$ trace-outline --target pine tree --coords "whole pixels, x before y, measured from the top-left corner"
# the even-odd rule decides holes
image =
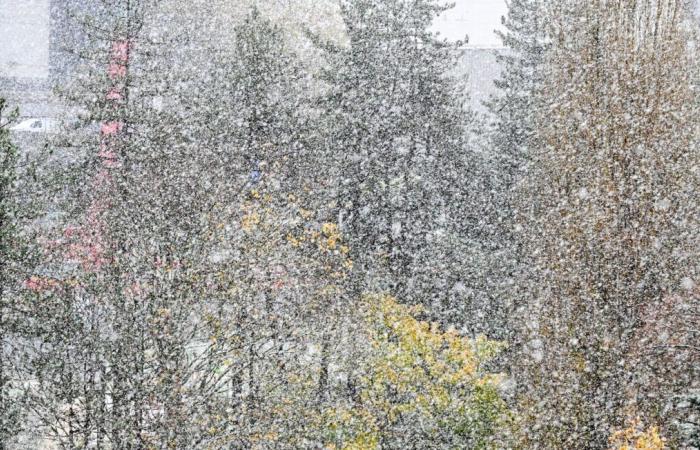
[[[49,242],[40,269],[28,285],[34,307],[32,312],[37,350],[25,353],[22,368],[25,376],[34,382],[27,387],[28,406],[40,429],[62,446],[73,448],[95,445],[109,445],[119,448],[138,448],[153,440],[152,412],[170,389],[167,367],[179,354],[169,353],[167,364],[149,356],[155,347],[170,351],[173,338],[154,327],[159,302],[144,302],[134,273],[140,270],[134,236],[120,235],[119,220],[135,218],[122,188],[133,163],[133,149],[138,143],[134,117],[140,68],[135,48],[146,43],[141,32],[149,10],[155,3],[125,0],[116,4],[102,4],[72,11],[73,27],[84,37],[76,51],[80,57],[78,78],[71,80],[69,88],[62,91],[65,100],[75,106],[86,124],[99,124],[99,133],[90,133],[95,127],[70,133],[59,143],[71,145],[67,171],[71,176],[63,179],[62,191],[65,197],[63,220],[52,227],[43,242]],[[143,273],[144,277],[154,275],[152,271]],[[157,382],[156,370],[162,378]]]
[[[502,20],[506,31],[497,31],[505,49],[497,54],[497,60],[502,68],[501,77],[494,82],[499,92],[488,101],[487,105],[494,118],[493,143],[494,149],[503,161],[503,175],[506,179],[506,187],[510,188],[521,179],[526,169],[529,152],[537,148],[536,117],[540,108],[539,99],[543,82],[543,65],[547,49],[546,36],[546,16],[540,0],[513,0],[509,2],[508,16]]]
[[[544,74],[544,64],[547,48],[545,15],[541,0],[513,0],[508,3],[508,16],[502,18],[505,31],[496,31],[505,48],[497,52],[496,59],[502,69],[500,77],[494,82],[498,90],[486,103],[492,119],[487,137],[492,167],[490,178],[484,190],[492,193],[489,200],[491,214],[487,216],[493,229],[491,239],[494,243],[488,252],[495,256],[485,261],[490,281],[486,291],[490,297],[489,320],[497,324],[497,337],[509,340],[511,346],[507,354],[518,351],[520,340],[517,333],[518,321],[526,319],[520,316],[524,286],[532,280],[523,273],[526,265],[523,245],[527,236],[521,218],[528,208],[527,199],[518,198],[522,192],[519,187],[526,175],[530,156],[539,150],[536,117],[541,108],[541,92]]]
[[[341,2],[341,14],[347,33],[347,45],[328,45],[324,46],[328,63],[320,79],[329,86],[322,103],[325,138],[324,165],[328,170],[327,179],[334,181],[331,193],[339,223],[351,242],[357,264],[357,291],[390,290],[405,301],[441,305],[437,310],[448,309],[444,295],[460,278],[453,273],[453,254],[442,260],[427,261],[440,255],[438,248],[450,248],[462,238],[456,230],[467,222],[463,205],[469,195],[465,180],[474,160],[465,137],[473,119],[464,105],[466,97],[453,73],[459,55],[458,46],[441,40],[430,31],[432,20],[447,8],[432,0],[350,0]]]

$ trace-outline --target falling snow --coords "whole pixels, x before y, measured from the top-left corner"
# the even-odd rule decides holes
[[[438,0],[0,0],[0,431],[0,449],[646,449],[700,449],[700,172],[699,5],[687,0],[460,0],[454,5]]]

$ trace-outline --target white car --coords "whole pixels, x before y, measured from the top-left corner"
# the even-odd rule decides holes
[[[11,127],[11,130],[15,131],[37,133],[56,133],[59,129],[59,124],[57,120],[49,118],[29,118],[31,119],[26,119]]]

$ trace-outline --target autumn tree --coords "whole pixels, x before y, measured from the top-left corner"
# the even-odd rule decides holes
[[[334,384],[332,366],[353,353],[339,350],[340,342],[348,342],[348,325],[351,298],[347,289],[348,274],[352,267],[348,246],[335,223],[324,219],[324,197],[315,195],[321,187],[313,165],[314,152],[313,139],[308,138],[306,80],[295,56],[286,45],[282,30],[253,9],[243,22],[236,26],[232,44],[220,56],[224,70],[209,84],[213,96],[222,90],[230,93],[231,103],[215,106],[223,133],[215,146],[228,153],[218,155],[209,167],[221,167],[221,178],[207,174],[216,192],[208,218],[211,225],[209,265],[215,284],[207,287],[212,305],[207,319],[212,323],[217,346],[230,349],[227,365],[237,370],[226,377],[229,384],[227,404],[219,405],[222,419],[214,419],[214,428],[220,430],[209,438],[218,445],[271,445],[293,448],[314,434],[307,429],[308,415],[333,396]],[[230,181],[242,168],[244,172],[240,192],[231,192]],[[216,103],[201,104],[202,110],[211,110]]]
[[[501,349],[503,345],[480,337],[474,340],[461,335],[453,329],[445,331],[437,324],[419,320],[415,317],[423,314],[420,307],[405,307],[390,297],[366,298],[363,310],[368,349],[360,367],[361,377],[354,396],[324,411],[322,427],[326,444],[329,448],[358,449],[401,448],[504,448],[508,445],[510,418],[508,410],[500,395],[500,375],[487,372],[485,366]]]
[[[642,423],[637,419],[632,419],[626,429],[617,430],[610,436],[610,448],[614,450],[662,450],[667,448],[665,440],[660,434],[658,427],[652,426],[645,430]]]
[[[693,233],[698,215],[697,202],[692,192],[697,189],[697,117],[690,73],[686,5],[681,1],[629,2],[554,2],[546,6],[552,47],[545,60],[543,105],[537,116],[539,149],[533,156],[526,188],[530,214],[524,225],[532,237],[527,248],[531,270],[526,276],[535,278],[523,330],[527,344],[523,351],[525,367],[520,384],[525,393],[521,409],[530,419],[526,437],[528,444],[556,448],[575,446],[584,441],[589,448],[605,448],[610,428],[622,426],[628,381],[626,365],[636,332],[642,325],[642,313],[679,288],[682,279],[696,276],[697,250]]]
[[[628,355],[627,378],[631,380],[628,389],[628,415],[644,417],[646,421],[661,426],[670,448],[696,447],[700,442],[700,398],[698,387],[700,376],[700,349],[695,343],[700,323],[700,292],[689,277],[681,281],[681,288],[671,294],[667,294],[660,302],[649,305],[641,311],[641,325],[635,335]]]

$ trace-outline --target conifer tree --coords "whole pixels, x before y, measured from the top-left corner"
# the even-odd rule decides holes
[[[447,43],[430,31],[432,20],[448,8],[433,0],[349,0],[341,2],[340,12],[347,34],[347,45],[324,45],[328,64],[320,77],[329,87],[322,103],[325,138],[324,165],[329,169],[327,178],[334,183],[331,192],[339,224],[351,241],[357,264],[357,291],[390,290],[405,301],[426,303],[436,307],[434,311],[449,310],[447,294],[461,279],[455,271],[457,249],[466,243],[462,232],[470,228],[473,210],[464,207],[471,198],[468,180],[475,158],[466,138],[466,131],[474,122],[465,105],[466,96],[453,71],[460,55],[458,43]]]
[[[524,319],[521,300],[525,285],[532,281],[524,272],[526,265],[523,245],[530,231],[522,226],[522,217],[529,207],[527,199],[517,198],[523,192],[519,187],[527,173],[529,158],[539,149],[536,117],[541,108],[541,94],[547,45],[544,9],[540,0],[513,0],[508,2],[508,15],[502,18],[504,30],[495,32],[501,39],[504,48],[498,51],[496,58],[501,68],[501,75],[495,82],[498,92],[492,95],[486,103],[492,119],[488,135],[489,151],[494,169],[491,176],[490,185],[493,195],[489,198],[493,212],[489,217],[493,227],[495,245],[490,250],[498,256],[488,261],[493,280],[486,289],[492,298],[492,317],[498,317],[499,337],[507,339],[511,344],[508,354],[518,351],[520,340],[517,333],[518,321]]]
[[[75,53],[80,56],[77,76],[62,93],[81,115],[88,127],[66,135],[62,143],[70,145],[67,172],[71,177],[63,179],[64,204],[63,220],[54,224],[43,241],[47,243],[41,267],[26,286],[32,293],[34,338],[32,351],[27,351],[22,366],[24,376],[32,380],[25,388],[30,409],[42,432],[66,448],[109,445],[118,448],[140,448],[171,432],[162,416],[152,416],[157,407],[167,416],[172,414],[170,369],[182,352],[182,348],[173,349],[178,337],[163,333],[156,325],[167,326],[163,304],[167,300],[154,295],[155,301],[146,301],[148,294],[141,284],[146,277],[157,287],[159,277],[151,264],[145,271],[143,260],[151,256],[123,226],[125,219],[132,224],[140,221],[123,186],[137,173],[134,149],[139,145],[136,106],[141,99],[137,94],[142,64],[138,55],[147,47],[142,32],[149,11],[156,3],[126,0],[113,4],[97,4],[71,11],[71,27],[83,37]],[[167,352],[168,358],[163,361],[156,349]]]
[[[540,106],[538,102],[543,81],[543,65],[547,49],[546,36],[546,18],[541,0],[513,0],[508,3],[508,16],[503,18],[504,31],[496,31],[505,49],[497,54],[497,60],[502,68],[501,77],[494,82],[500,91],[488,101],[487,105],[494,118],[493,143],[494,149],[503,161],[503,176],[507,178],[508,189],[521,178],[526,168],[528,151],[536,148],[536,127],[535,118]]]

